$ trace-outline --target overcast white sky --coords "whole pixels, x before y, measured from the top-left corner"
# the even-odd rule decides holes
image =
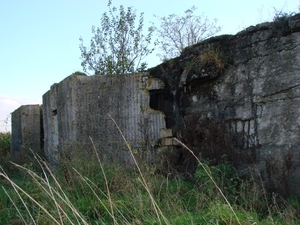
[[[107,5],[108,0],[0,0],[0,26],[1,30],[0,41],[0,75],[1,79],[0,104],[0,131],[10,131],[10,114],[21,105],[42,103],[42,95],[47,92],[52,84],[59,82],[69,75],[76,71],[82,71],[80,63],[79,36],[83,38],[87,46],[92,35],[91,30],[92,25],[99,26],[102,14],[108,10]],[[153,0],[149,1],[135,0],[113,0],[113,6],[125,5],[125,7],[132,6],[136,9],[138,13],[145,12],[145,28],[148,27],[150,21],[158,25],[158,20],[152,15],[165,16],[173,13],[179,15],[194,5],[199,9],[195,12],[199,15],[203,13],[210,19],[218,18],[218,23],[222,28],[221,34],[234,34],[248,26],[272,20],[274,13],[274,8],[287,12],[299,12],[300,0],[208,0]],[[155,53],[147,58],[148,68],[159,64],[160,60]]]

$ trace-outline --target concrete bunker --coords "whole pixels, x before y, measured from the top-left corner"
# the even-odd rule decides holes
[[[102,76],[104,75],[84,76],[72,75],[57,84],[54,84],[48,92],[43,95],[43,114],[44,118],[45,140],[44,149],[48,160],[53,162],[57,160],[57,153],[68,145],[80,144],[82,148],[93,148],[90,138],[92,139],[97,149],[104,154],[112,156],[123,161],[131,161],[131,158],[118,130],[112,120],[112,117],[116,122],[133,149],[140,149],[146,146],[153,147],[161,136],[161,129],[166,129],[165,115],[159,109],[160,102],[157,94],[164,88],[164,84],[160,79],[149,77],[148,73],[142,73],[138,74]]]
[[[22,157],[26,154],[28,154],[31,150],[36,152],[40,152],[43,147],[43,137],[42,114],[42,109],[40,105],[24,105],[16,109],[12,114],[12,133],[11,138],[12,142],[11,149],[11,153],[14,158]]]

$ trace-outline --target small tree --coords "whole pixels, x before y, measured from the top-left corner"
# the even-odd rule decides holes
[[[154,16],[160,20],[161,24],[159,28],[155,28],[161,41],[159,42],[160,48],[163,53],[159,55],[164,60],[172,58],[179,56],[185,47],[195,44],[207,38],[212,36],[221,30],[221,27],[216,25],[217,21],[215,18],[211,23],[205,15],[198,16],[194,15],[194,11],[197,9],[194,5],[191,9],[186,10],[184,16],[180,16],[173,14],[166,17],[162,17]]]
[[[117,8],[111,6],[112,2],[111,0],[108,1],[109,12],[102,15],[101,22],[101,26],[97,28],[93,26],[92,29],[94,36],[91,40],[90,47],[89,49],[84,46],[82,37],[80,37],[81,44],[80,45],[82,63],[81,64],[85,72],[92,71],[96,74],[123,74],[137,72],[146,69],[147,64],[141,61],[155,49],[150,49],[151,39],[154,29],[152,26],[149,27],[147,36],[143,35],[143,28],[144,22],[143,13],[141,13],[138,23],[136,25],[136,15],[132,8],[133,7],[128,7],[126,12],[122,4],[119,8],[119,12],[117,14]]]

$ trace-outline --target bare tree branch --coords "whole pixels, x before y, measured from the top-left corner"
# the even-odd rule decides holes
[[[160,28],[156,27],[156,30],[161,41],[159,43],[160,48],[163,52],[160,56],[162,60],[173,58],[179,56],[183,50],[186,47],[197,43],[205,39],[214,35],[222,29],[217,25],[217,21],[215,18],[211,23],[203,14],[200,16],[193,15],[197,7],[194,6],[187,10],[186,10],[184,15],[180,16],[173,14],[166,16],[162,17],[154,16],[161,21]]]

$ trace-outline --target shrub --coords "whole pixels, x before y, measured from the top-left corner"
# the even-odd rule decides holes
[[[238,174],[232,165],[226,161],[224,163],[218,164],[217,165],[211,164],[211,160],[200,160],[204,162],[203,164],[206,168],[206,169],[215,180],[226,196],[235,196],[238,192],[239,177]],[[208,194],[209,194],[213,197],[215,197],[215,193],[217,192],[215,185],[209,178],[202,166],[198,165],[198,166],[194,175],[194,179],[197,184],[204,190],[207,190]]]
[[[230,65],[232,64],[232,60],[228,57],[218,48],[210,48],[208,47],[207,49],[199,52],[195,55],[193,57],[190,61],[186,62],[185,67],[189,68],[187,69],[192,69],[195,74],[201,77],[209,77],[213,78],[221,75],[226,68]]]
[[[296,14],[294,12],[290,13],[286,13],[286,12],[279,11],[275,9],[275,15],[273,19],[274,25],[274,27],[277,31],[279,35],[285,36],[291,33],[291,29],[289,25],[289,21],[290,17],[291,17]]]
[[[217,50],[213,50],[209,49],[200,55],[201,65],[204,67],[211,67],[215,68],[216,72],[221,72],[226,68],[228,64],[227,61],[228,61],[224,54],[221,51]]]
[[[11,145],[11,136],[10,132],[8,132],[4,133],[0,132],[0,159],[3,159],[4,158],[9,154]]]

